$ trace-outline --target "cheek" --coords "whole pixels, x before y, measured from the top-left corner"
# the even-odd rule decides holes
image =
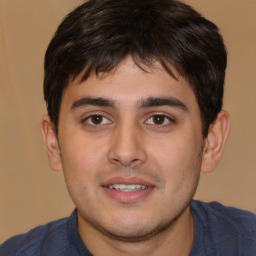
[[[151,147],[150,155],[152,160],[157,164],[157,168],[161,171],[163,177],[165,177],[166,183],[171,183],[171,188],[176,189],[180,186],[186,181],[188,185],[191,180],[199,176],[201,164],[201,144],[197,141],[195,137],[178,136],[174,136],[169,139],[164,141],[160,144]],[[161,148],[161,150],[158,149]]]
[[[106,158],[105,150],[103,146],[104,141],[98,141],[93,139],[88,136],[87,137],[82,134],[77,133],[70,136],[65,136],[65,138],[69,138],[61,141],[61,152],[63,169],[67,176],[75,176],[79,179],[84,176],[86,176],[86,179],[90,179],[95,173],[94,173],[96,169],[99,169],[99,167]]]
[[[96,179],[98,171],[101,169],[103,159],[104,159],[102,147],[97,143],[91,139],[83,136],[79,136],[78,134],[71,136],[65,136],[70,139],[62,140],[61,146],[61,156],[62,160],[63,172],[65,177],[65,181],[70,195],[76,206],[80,206],[83,201],[89,202],[91,198],[96,198],[96,193],[94,189],[97,184],[97,179]]]

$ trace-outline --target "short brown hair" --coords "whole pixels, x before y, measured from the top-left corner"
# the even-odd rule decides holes
[[[207,135],[209,126],[216,118],[222,107],[223,89],[227,59],[227,55],[223,40],[216,25],[203,17],[190,6],[175,0],[89,0],[74,10],[63,20],[50,43],[46,53],[45,60],[44,95],[50,117],[57,132],[59,111],[63,92],[68,85],[70,77],[75,77],[84,70],[83,81],[93,72],[109,72],[119,64],[123,59],[129,55],[133,58],[135,63],[140,67],[144,65],[150,66],[156,61],[160,62],[165,69],[173,76],[171,67],[175,68],[182,77],[186,78],[194,92],[200,109],[202,124],[203,136]]]

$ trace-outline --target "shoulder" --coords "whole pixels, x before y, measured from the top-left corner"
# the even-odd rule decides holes
[[[256,214],[255,214],[251,212],[233,207],[223,205],[218,202],[213,202],[207,203],[199,201],[193,201],[192,204],[192,211],[193,211],[203,219],[210,218],[216,221],[221,222],[229,223],[231,225],[235,226],[238,231],[245,230],[249,230],[248,231],[256,229]]]
[[[66,229],[66,225],[68,218],[63,218],[37,227],[33,229],[26,233],[15,236],[7,240],[7,241],[0,245],[0,255],[6,255],[10,256],[17,255],[39,255],[42,247],[45,243],[49,244],[48,240],[49,241],[57,243],[61,239],[65,239]]]
[[[234,248],[233,249],[242,253],[238,255],[254,255],[256,248],[256,214],[251,212],[233,207],[225,206],[217,202],[206,203],[199,201],[193,201],[191,207],[192,212],[194,217],[195,225],[201,225],[202,229],[204,229],[204,232],[215,245],[219,248],[223,248],[224,251],[226,246],[230,252],[230,248]]]

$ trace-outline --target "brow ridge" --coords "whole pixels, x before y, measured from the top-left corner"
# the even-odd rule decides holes
[[[148,97],[150,98],[143,99],[137,104],[137,108],[141,109],[142,108],[154,107],[161,106],[167,106],[176,107],[184,111],[188,112],[188,108],[187,107],[184,103],[177,99],[172,97]]]
[[[177,99],[172,97],[148,97],[150,98],[141,99],[136,105],[136,109],[142,109],[151,107],[166,106],[176,107],[186,112],[188,112],[188,108],[187,107],[184,103]],[[90,105],[102,107],[117,107],[117,105],[114,100],[100,97],[95,98],[87,97],[83,97],[73,102],[73,103],[71,107],[72,110],[77,108],[84,107]]]
[[[71,109],[75,109],[81,107],[87,106],[90,105],[102,107],[114,107],[115,105],[114,101],[112,100],[100,97],[96,98],[87,97],[83,97],[72,103]]]

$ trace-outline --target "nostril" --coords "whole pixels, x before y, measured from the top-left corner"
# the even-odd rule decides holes
[[[109,160],[114,164],[117,165],[124,167],[134,167],[139,165],[145,162],[145,157],[144,159],[136,158],[131,159],[127,158],[113,158]]]
[[[147,157],[146,158],[145,144],[143,143],[143,139],[141,135],[130,122],[120,126],[113,134],[112,140],[110,144],[108,155],[109,161],[116,165],[118,165],[126,167],[135,166],[145,161]]]

